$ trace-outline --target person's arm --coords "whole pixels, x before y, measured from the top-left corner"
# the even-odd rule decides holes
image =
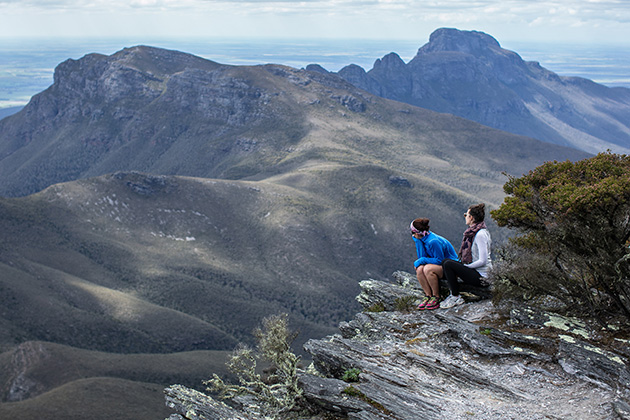
[[[413,241],[414,240],[417,252],[418,260],[417,258],[414,262],[414,268],[418,268],[421,264],[422,265],[421,261],[424,257],[425,259],[425,254],[426,254],[424,245],[421,240],[417,238],[414,236],[412,236]]]
[[[476,244],[478,250],[479,256],[477,260],[470,263],[465,265],[468,266],[466,267],[475,269],[487,265],[489,256],[488,253],[488,235],[487,231],[480,230],[475,236],[473,243],[473,248]]]
[[[426,251],[425,255],[417,260],[416,261],[417,265],[415,265],[416,269],[419,265],[433,264],[440,265],[444,259],[444,253],[443,249],[439,240],[434,239],[430,241],[424,242],[424,244]]]

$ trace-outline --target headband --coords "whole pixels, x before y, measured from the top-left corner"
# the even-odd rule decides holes
[[[413,234],[417,234],[423,237],[429,234],[429,231],[427,230],[423,231],[419,231],[413,224],[413,220],[410,225],[410,229]]]

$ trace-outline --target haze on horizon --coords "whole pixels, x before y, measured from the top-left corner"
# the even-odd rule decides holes
[[[486,32],[501,41],[536,42],[548,41],[593,44],[630,43],[630,2],[623,0],[530,1],[526,0],[454,0],[442,1],[394,0],[132,0],[0,0],[0,38],[14,39],[36,37],[84,37],[89,38],[130,37],[139,41],[159,37],[325,38],[354,39],[417,39],[420,46],[438,27],[453,27],[464,30],[476,30]]]

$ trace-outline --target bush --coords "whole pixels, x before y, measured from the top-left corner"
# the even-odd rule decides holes
[[[547,162],[520,178],[510,177],[503,188],[507,195],[502,206],[490,213],[499,225],[517,229],[521,234],[514,242],[530,254],[526,254],[530,261],[528,270],[534,270],[529,280],[517,275],[514,269],[509,281],[530,288],[530,292],[554,294],[566,300],[585,305],[594,314],[605,308],[630,317],[630,286],[628,279],[630,274],[628,241],[630,237],[630,157],[607,152],[578,162]],[[535,280],[536,271],[544,270],[545,274],[541,279]],[[610,297],[610,304],[601,306]]]
[[[536,252],[512,243],[508,243],[494,251],[495,259],[492,273],[493,281],[493,300],[497,303],[505,300],[514,299],[529,301],[538,297],[550,295],[555,297],[561,301],[567,306],[576,306],[582,303],[581,290],[576,293],[571,293],[573,280],[564,277],[564,273],[558,269],[550,255]]]
[[[209,391],[218,392],[220,397],[224,399],[230,399],[238,396],[247,395],[253,398],[258,405],[248,405],[247,409],[258,415],[275,417],[279,414],[293,410],[303,392],[298,386],[297,370],[300,358],[290,351],[291,342],[295,339],[296,334],[289,331],[287,314],[265,317],[262,328],[255,329],[254,334],[257,340],[257,351],[247,347],[240,347],[233,353],[228,362],[228,369],[239,379],[239,385],[227,384],[215,374],[211,380],[205,382]],[[265,378],[257,373],[258,362],[262,361],[271,365],[269,371],[274,372]]]

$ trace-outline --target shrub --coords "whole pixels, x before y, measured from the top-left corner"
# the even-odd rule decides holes
[[[571,284],[575,282],[570,278],[565,278],[563,272],[557,267],[549,254],[535,252],[525,247],[512,243],[507,243],[494,251],[495,256],[494,267],[492,272],[493,282],[493,299],[497,302],[505,299],[516,298],[523,300],[529,300],[538,296],[551,295],[555,296],[570,306],[580,302],[581,290],[571,294]]]
[[[248,410],[260,415],[275,417],[279,414],[293,409],[303,392],[298,386],[297,370],[300,358],[290,351],[290,345],[297,335],[289,331],[287,314],[269,316],[262,321],[262,328],[255,329],[254,334],[257,340],[257,350],[242,346],[232,354],[228,363],[228,369],[238,377],[239,385],[227,384],[215,374],[212,379],[205,382],[209,391],[218,392],[221,398],[227,399],[242,395],[249,395],[260,405],[248,407]],[[257,373],[257,367],[260,360],[271,364],[271,373],[266,379]]]
[[[527,280],[522,276],[518,278],[514,271],[510,281],[529,289],[532,293],[545,292],[587,306],[593,314],[602,309],[603,296],[610,298],[612,303],[604,308],[630,316],[630,285],[628,278],[630,273],[628,241],[630,237],[630,157],[607,152],[576,162],[547,162],[519,178],[510,176],[503,188],[507,195],[502,206],[490,213],[499,225],[517,229],[521,234],[514,242],[529,253],[529,269],[545,272],[542,281],[531,278]],[[560,284],[554,283],[553,278],[560,279]],[[544,263],[537,269],[536,261]]]
[[[344,373],[341,379],[346,382],[358,382],[361,371],[360,369],[356,368],[351,368],[344,372]]]
[[[386,309],[385,304],[381,302],[377,302],[364,310],[367,312],[384,312]]]

